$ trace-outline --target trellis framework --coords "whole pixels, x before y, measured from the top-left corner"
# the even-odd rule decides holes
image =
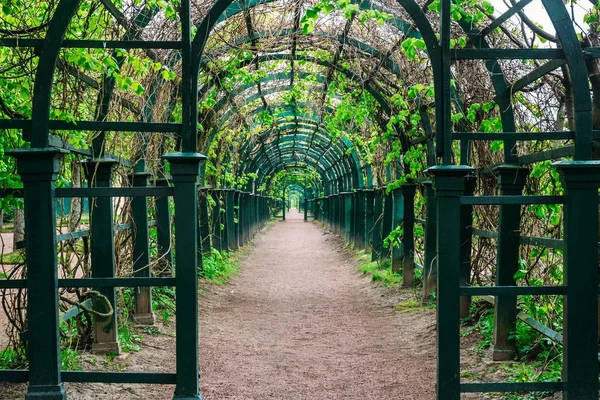
[[[315,45],[300,33],[304,3],[292,3],[291,12],[275,11],[290,26],[276,31],[262,30],[255,18],[275,1],[249,1],[241,4],[220,0],[196,18],[188,0],[179,2],[179,40],[144,40],[142,32],[159,12],[145,8],[135,18],[136,28],[131,29],[117,6],[107,0],[102,3],[127,32],[123,40],[66,40],[68,26],[83,1],[60,0],[43,40],[2,38],[0,45],[14,48],[33,47],[39,52],[31,119],[0,120],[0,129],[19,129],[32,146],[14,151],[23,184],[27,227],[26,245],[28,273],[27,281],[1,281],[2,288],[27,287],[29,293],[30,371],[7,371],[0,373],[4,380],[30,380],[29,398],[64,398],[63,381],[137,382],[176,383],[175,398],[199,398],[196,271],[199,251],[213,247],[234,249],[247,241],[269,215],[267,197],[259,193],[283,169],[298,175],[308,172],[320,179],[299,187],[294,179],[280,181],[281,189],[302,190],[316,217],[375,257],[391,257],[395,269],[403,269],[407,286],[412,284],[415,183],[425,189],[426,205],[425,275],[437,276],[438,302],[438,399],[459,399],[462,392],[564,391],[564,398],[588,399],[597,397],[597,226],[586,222],[598,213],[598,162],[592,161],[594,140],[599,134],[592,128],[592,111],[586,58],[600,54],[595,47],[582,50],[567,8],[559,0],[543,0],[561,46],[556,48],[492,48],[487,37],[531,2],[521,0],[486,26],[476,26],[464,20],[451,24],[451,1],[441,1],[439,24],[414,0],[399,0],[397,5],[372,2],[357,3],[358,10],[376,10],[392,16],[384,25],[399,38],[384,51],[356,36],[356,15],[327,22],[325,29],[310,36],[328,43],[332,59],[323,61],[305,50]],[[114,298],[114,286],[149,287],[154,285],[177,286],[177,374],[60,372],[57,307],[57,287],[98,287]],[[111,218],[110,197],[129,196],[138,200],[133,207],[137,230],[133,252],[148,257],[146,197],[173,198],[175,205],[176,278],[152,278],[144,271],[134,278],[114,278],[112,266],[102,269],[92,260],[94,277],[77,280],[57,280],[54,208],[55,197],[92,197],[98,199],[94,213]],[[140,122],[107,121],[115,84],[105,78],[96,121],[69,122],[50,119],[53,77],[57,58],[63,48],[139,49],[164,51],[171,66],[181,65],[181,82],[166,114],[181,106],[181,123],[153,121],[156,90],[151,90]],[[496,296],[496,353],[508,352],[508,333],[514,324],[517,295],[565,295],[563,383],[460,383],[459,322],[468,305],[466,297],[485,294]],[[392,55],[406,38],[423,39],[435,88],[435,104],[419,104],[418,111],[425,136],[411,139],[399,125],[392,124],[403,153],[424,143],[430,181],[424,176],[385,193],[383,184],[410,171],[402,159],[383,167],[372,164],[348,138],[337,138],[328,130],[327,117],[335,113],[336,102],[325,103],[329,93],[364,89],[377,105],[380,126],[391,122],[395,110],[390,98],[405,72]],[[564,204],[564,285],[553,287],[516,287],[513,274],[517,271],[521,205]],[[514,94],[565,64],[571,77],[574,125],[572,131],[518,132],[512,98]],[[162,157],[169,163],[171,177],[160,186],[150,187],[143,148],[136,164],[132,188],[109,188],[116,159],[105,151],[106,132],[145,132],[176,136],[178,151]],[[483,60],[499,109],[502,133],[454,131],[453,112],[461,109],[460,88],[452,85],[457,61]],[[500,205],[496,287],[469,287],[473,205]],[[198,178],[205,175],[202,152],[208,154],[223,130],[232,129],[234,117],[246,131],[260,130],[240,146],[224,146],[223,165],[239,164],[235,174],[255,174],[242,192],[226,188],[197,189]],[[57,142],[51,130],[102,132],[92,142],[89,189],[54,189],[60,156],[77,149]],[[504,146],[503,163],[495,167],[500,196],[475,196],[471,151],[474,141],[502,140]],[[527,179],[525,163],[559,158],[572,154],[575,160],[556,163],[565,189],[564,196],[521,196]],[[239,47],[249,46],[250,57],[240,62],[237,68],[267,72],[248,83],[227,85],[228,71],[218,69],[218,55],[235,47],[218,42],[237,19],[244,19],[246,31],[232,42]],[[517,143],[536,140],[573,140],[573,147],[519,156]],[[511,83],[498,60],[549,60]],[[105,239],[92,249],[92,257],[111,255],[112,224],[92,223],[93,236]],[[403,223],[402,251],[386,255],[381,242],[394,227]],[[310,90],[316,98],[282,98],[303,80],[314,79],[304,90]],[[152,319],[148,305],[150,291],[142,289],[137,297],[139,317]],[[348,49],[370,61],[371,70],[363,71],[345,55]],[[451,38],[464,34],[470,46],[451,49]],[[212,91],[220,95],[207,112],[200,107]],[[270,112],[273,124],[245,121]],[[344,90],[330,89],[339,74],[348,85]],[[142,271],[149,261],[136,256],[133,270]],[[205,193],[209,192],[216,201],[210,212]],[[158,87],[165,82],[157,75],[151,87]],[[453,160],[460,149],[460,166]],[[193,19],[199,24],[192,35]],[[200,121],[205,133],[197,133]],[[347,123],[348,130],[361,128]],[[161,229],[170,223],[164,218]]]

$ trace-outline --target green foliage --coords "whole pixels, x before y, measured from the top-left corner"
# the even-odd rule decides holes
[[[61,370],[78,371],[83,369],[81,363],[82,361],[80,352],[74,349],[69,348],[61,349],[60,358]]]
[[[123,324],[118,330],[118,338],[121,348],[122,352],[136,352],[141,349],[140,345],[142,342],[142,335],[134,332],[134,328],[129,325],[131,324]]]
[[[379,282],[386,287],[399,287],[402,283],[402,275],[392,271],[390,261],[381,262],[375,261],[365,261],[360,264],[359,269],[364,275],[371,275],[371,280],[374,282]]]
[[[175,304],[175,289],[168,287],[152,287],[152,309],[161,316],[162,320],[164,324],[169,324],[172,318],[175,314],[176,307]]]
[[[231,255],[225,251],[220,252],[213,248],[208,256],[203,256],[202,261],[202,268],[198,270],[198,276],[215,284],[221,285],[227,282],[231,277],[237,273],[239,269],[239,265],[236,260],[232,259]]]

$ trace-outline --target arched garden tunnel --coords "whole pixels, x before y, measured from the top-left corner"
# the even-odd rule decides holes
[[[306,215],[401,276],[405,286],[421,286],[423,300],[437,302],[437,399],[459,399],[462,393],[563,392],[563,398],[590,400],[598,395],[598,217],[600,95],[597,5],[545,0],[476,1],[224,0],[201,2],[194,0],[51,0],[3,4],[0,16],[0,197],[3,211],[23,215],[24,237],[14,243],[24,249],[25,262],[0,274],[4,306],[11,311],[11,343],[26,362],[28,370],[0,370],[0,381],[29,382],[28,399],[64,399],[63,382],[175,383],[175,399],[199,399],[197,277],[205,261],[246,244],[272,217],[284,218],[292,195]],[[94,315],[89,333],[97,352],[118,352],[119,299],[129,287],[136,323],[153,325],[153,288],[172,287],[177,295],[177,372],[169,373],[61,371],[61,324],[68,313]],[[542,382],[461,382],[460,347],[461,320],[470,315],[473,296],[494,302],[492,359],[513,359],[518,353],[517,321],[521,319],[557,343],[552,349],[561,361],[559,376]],[[56,203],[68,199],[73,211],[57,232]],[[77,211],[83,198],[90,202],[90,222],[83,224]],[[539,321],[520,315],[534,310]]]

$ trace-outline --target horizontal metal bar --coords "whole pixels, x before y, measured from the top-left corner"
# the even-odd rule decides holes
[[[173,277],[129,277],[125,278],[91,278],[69,279],[58,279],[58,288],[69,288],[112,287],[168,287],[176,285],[176,279]]]
[[[165,186],[160,186],[158,187],[133,187],[111,188],[63,188],[54,190],[57,198],[86,197],[145,197],[173,196],[174,192],[174,188]]]
[[[72,122],[56,120],[51,120],[48,127],[53,130],[78,131],[98,131],[141,132],[166,133],[181,133],[182,124],[176,123],[123,122],[89,121],[76,121]],[[0,119],[0,129],[27,129],[31,128],[31,120],[16,120]]]
[[[515,383],[507,382],[491,382],[487,383],[460,383],[460,393],[472,393],[495,392],[526,392],[549,391],[563,391],[565,387],[564,382],[513,382]]]
[[[91,231],[87,230],[82,230],[80,231],[79,231],[67,233],[57,235],[56,239],[58,243],[59,242],[69,240],[77,239],[89,236]]]
[[[118,49],[182,49],[182,41],[155,41],[133,40],[122,41],[110,40],[105,41],[99,40],[64,40],[62,47],[65,48],[95,48]]]
[[[22,189],[14,188],[16,189],[10,188],[8,189],[0,189],[0,198],[4,198],[10,196],[12,196],[16,198],[22,198],[23,194]]]
[[[0,289],[19,289],[26,288],[27,284],[27,280],[25,279],[12,279],[6,280],[2,279],[1,281],[0,279]],[[3,380],[1,379],[0,379],[1,382]]]
[[[507,295],[515,296],[532,295],[563,295],[565,291],[565,287],[561,286],[461,286],[459,291],[461,296],[482,296],[486,295],[490,296]]]
[[[58,279],[58,288],[79,288],[102,287],[167,287],[176,286],[176,279],[173,277],[129,277],[125,278],[90,278],[68,279]],[[8,280],[0,280],[0,289],[21,289],[27,287],[27,279],[10,279]]]
[[[29,370],[0,370],[0,382],[11,382],[15,383],[20,382],[27,382],[29,379]]]
[[[62,45],[63,48],[94,48],[117,49],[182,49],[182,41],[153,41],[133,40],[121,41],[109,40],[105,41],[99,40],[65,40]],[[29,39],[7,38],[2,38],[0,41],[0,47],[19,48],[38,48],[44,45],[44,39]]]
[[[0,119],[0,129],[27,129],[31,128],[32,121],[31,120],[27,120],[5,119]]]
[[[57,130],[86,131],[109,131],[132,132],[177,133],[181,133],[182,124],[174,123],[155,123],[133,122],[115,122],[93,121],[79,121],[71,122],[55,120],[50,120],[49,125],[50,129]]]
[[[558,131],[556,132],[498,132],[494,133],[488,132],[454,132],[452,136],[454,140],[485,140],[489,141],[500,140],[515,140],[519,141],[538,140],[567,140],[574,139],[574,132],[570,131]]]
[[[563,204],[564,200],[562,196],[516,196],[502,195],[500,196],[465,196],[461,197],[460,202],[461,205],[507,205],[505,204],[520,205],[545,204]]]
[[[520,244],[524,245],[528,245],[545,247],[557,249],[564,249],[564,242],[562,239],[520,236]],[[498,233],[496,232],[474,228],[472,228],[472,234],[481,237],[492,239],[498,239]]]
[[[175,384],[176,380],[176,373],[170,372],[112,372],[90,371],[65,371],[61,373],[61,377],[64,382],[75,382],[106,383],[122,383],[145,384]]]
[[[564,59],[564,53],[562,49],[508,49],[480,48],[476,49],[472,48],[467,48],[463,49],[460,48],[456,49],[451,49],[451,59],[456,60],[496,59],[512,59],[516,60],[521,59]]]

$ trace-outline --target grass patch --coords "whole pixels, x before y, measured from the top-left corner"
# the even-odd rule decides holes
[[[432,308],[424,304],[418,299],[413,297],[402,301],[396,305],[395,310],[400,313],[406,313],[416,311],[421,311],[426,310]]]
[[[203,265],[201,270],[198,271],[199,277],[217,285],[221,285],[227,283],[229,279],[237,273],[240,267],[237,258],[233,258],[227,251],[220,252],[213,248],[211,254],[202,258]]]
[[[0,254],[0,264],[21,264],[25,262],[25,252],[22,250],[16,250],[16,251],[9,253]]]
[[[379,282],[386,287],[398,287],[402,285],[403,278],[401,274],[392,271],[390,261],[379,262],[375,261],[364,261],[360,264],[359,269],[363,274],[372,276],[371,277],[372,282]]]

